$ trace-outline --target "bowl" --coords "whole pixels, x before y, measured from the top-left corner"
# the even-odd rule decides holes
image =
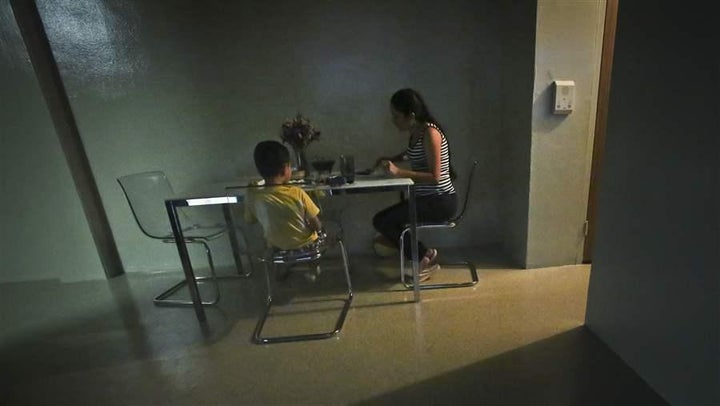
[[[328,160],[316,160],[311,163],[312,167],[319,173],[324,172],[330,173],[331,172],[335,162],[336,161],[327,159]]]

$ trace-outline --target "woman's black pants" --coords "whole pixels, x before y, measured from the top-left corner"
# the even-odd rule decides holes
[[[429,222],[438,222],[447,221],[455,215],[457,207],[457,195],[455,193],[427,196],[416,196],[416,211],[418,223]],[[376,230],[399,247],[399,240],[401,232],[410,224],[408,201],[404,200],[377,213],[373,219],[373,225]],[[409,232],[404,235],[404,254],[407,259],[411,259],[412,250]],[[423,243],[418,240],[418,254],[421,259],[424,256],[427,250]]]

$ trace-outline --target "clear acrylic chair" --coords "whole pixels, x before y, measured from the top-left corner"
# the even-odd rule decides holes
[[[171,185],[165,174],[161,171],[152,171],[123,176],[117,179],[124,193],[133,214],[135,220],[140,229],[146,236],[166,243],[175,244],[175,240],[172,231],[165,206],[165,200],[173,197],[174,193]],[[252,273],[252,268],[248,273],[218,277],[216,273],[210,248],[207,243],[224,235],[227,231],[227,226],[221,223],[217,224],[202,224],[180,208],[178,212],[185,243],[203,245],[206,254],[210,271],[210,276],[198,276],[194,279],[200,283],[208,281],[213,285],[214,297],[207,301],[202,301],[202,305],[214,305],[220,300],[220,291],[218,279],[246,277]],[[169,298],[187,284],[187,280],[182,280],[155,297],[153,301],[156,305],[165,306],[193,306],[192,300],[175,299]],[[251,266],[253,261],[248,261]]]
[[[474,160],[469,171],[465,191],[465,196],[460,210],[455,217],[443,222],[429,222],[417,223],[416,227],[417,231],[433,229],[445,229],[454,228],[460,223],[466,212],[472,189],[472,180],[478,164],[478,160]],[[441,263],[441,270],[443,266],[460,267],[466,267],[469,271],[471,279],[465,282],[447,283],[429,283],[420,285],[420,289],[430,289],[447,288],[466,287],[475,285],[478,281],[478,276],[475,266],[472,261],[465,260],[452,263]],[[404,245],[404,235],[410,231],[409,225],[402,232],[399,239],[400,272],[401,282],[409,289],[413,288],[412,281],[406,283],[405,268]]]
[[[353,298],[348,257],[341,236],[328,237],[324,232],[320,237],[317,242],[306,248],[294,250],[281,250],[269,248],[259,259],[265,266],[265,276],[267,292],[266,299],[266,307],[257,324],[253,336],[253,342],[260,344],[265,344],[322,339],[333,337],[341,331]],[[286,267],[301,264],[318,265],[328,249],[334,246],[338,246],[341,252],[345,279],[347,289],[342,308],[334,326],[333,330],[321,332],[296,335],[291,335],[264,337],[262,331],[270,314],[273,303],[273,296],[271,284],[271,273],[280,265]]]

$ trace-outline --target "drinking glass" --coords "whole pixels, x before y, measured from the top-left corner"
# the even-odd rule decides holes
[[[347,183],[354,183],[355,173],[354,157],[351,155],[340,155],[340,171],[342,176],[346,179]]]

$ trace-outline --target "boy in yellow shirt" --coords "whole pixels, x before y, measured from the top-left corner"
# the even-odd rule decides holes
[[[286,183],[291,179],[290,156],[288,149],[278,141],[262,141],[257,144],[254,151],[254,159],[256,167],[259,173],[265,180],[265,187],[247,189],[245,200],[245,221],[249,223],[259,222],[262,226],[265,238],[268,244],[275,248],[283,250],[291,250],[298,249],[311,245],[318,240],[322,225],[318,217],[320,210],[304,190]]]

